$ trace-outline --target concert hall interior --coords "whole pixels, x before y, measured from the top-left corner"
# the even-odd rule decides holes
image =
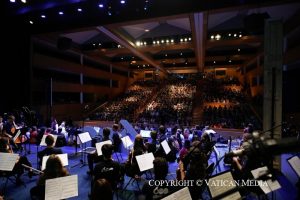
[[[93,200],[128,199],[182,199],[187,200],[232,199],[271,199],[300,199],[300,2],[295,0],[233,0],[235,1],[155,0],[2,0],[1,13],[2,27],[0,125],[0,200],[81,199]]]

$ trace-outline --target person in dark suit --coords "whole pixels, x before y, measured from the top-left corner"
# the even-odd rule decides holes
[[[63,154],[62,150],[59,148],[55,148],[54,145],[55,145],[54,142],[55,141],[53,136],[51,135],[47,135],[46,139],[45,137],[45,142],[47,146],[46,148],[41,151],[38,152],[39,164],[41,167],[43,157],[46,156],[54,154]]]

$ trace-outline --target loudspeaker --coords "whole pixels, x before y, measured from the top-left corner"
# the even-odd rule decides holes
[[[244,26],[246,30],[250,33],[255,34],[262,34],[264,31],[264,21],[270,17],[268,13],[264,12],[266,13],[254,13],[249,15],[244,18]]]
[[[57,41],[57,48],[61,50],[67,50],[67,49],[71,48],[72,43],[72,39],[65,37],[60,37]]]

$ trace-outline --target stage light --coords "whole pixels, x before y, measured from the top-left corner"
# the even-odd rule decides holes
[[[191,41],[191,37],[189,37],[188,40]]]
[[[169,40],[167,38],[166,43],[169,43]]]
[[[45,15],[41,15],[41,18],[46,18],[46,16]]]
[[[183,39],[181,37],[180,42],[183,42]]]
[[[33,24],[33,21],[30,20],[29,23],[32,24]]]
[[[241,39],[242,35],[242,34],[240,34],[239,36]]]
[[[59,15],[63,15],[64,14],[61,10],[59,13]]]
[[[105,6],[102,4],[97,5],[101,8],[103,8]]]
[[[156,44],[156,41],[153,41],[153,44]]]
[[[147,45],[147,42],[144,42],[144,45]]]
[[[161,43],[164,43],[164,40],[161,40]]]
[[[140,46],[141,44],[138,40],[136,43],[136,46]]]
[[[171,43],[175,42],[174,41],[174,39],[171,39]]]
[[[17,1],[13,0],[10,0],[11,3],[15,3]]]
[[[231,33],[229,33],[228,36],[231,36]]]
[[[216,40],[220,40],[221,39],[221,35],[219,34],[218,34],[215,36]]]
[[[21,0],[22,3],[26,3],[28,1],[24,0]]]
[[[214,35],[210,35],[212,36],[209,38],[214,39]]]
[[[158,44],[160,44],[160,41],[155,42]]]
[[[82,9],[80,8],[77,9],[78,12],[82,12]]]
[[[121,4],[125,4],[125,0],[121,0],[120,2]]]
[[[237,37],[237,34],[234,34],[234,37]]]
[[[185,43],[188,39],[186,38],[184,39]]]

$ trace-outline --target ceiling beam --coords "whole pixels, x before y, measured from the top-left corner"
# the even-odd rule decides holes
[[[140,57],[140,58],[156,68],[157,69],[161,71],[162,73],[167,74],[168,72],[159,64],[149,56],[138,50],[133,43],[121,34],[115,31],[110,30],[102,26],[98,26],[100,27],[95,28],[99,31],[103,33],[119,44],[126,48],[130,50],[130,52],[134,54],[136,56]]]
[[[193,40],[197,65],[199,71],[202,72],[204,68],[205,48],[206,37],[207,33],[207,28],[208,20],[206,11],[201,13],[195,13],[189,16]]]
[[[249,46],[257,45],[257,46],[261,45],[263,41],[263,37],[259,36],[244,36],[242,37],[237,39],[219,40],[208,40],[206,43],[206,49],[214,48],[215,47],[232,46],[251,45]]]

